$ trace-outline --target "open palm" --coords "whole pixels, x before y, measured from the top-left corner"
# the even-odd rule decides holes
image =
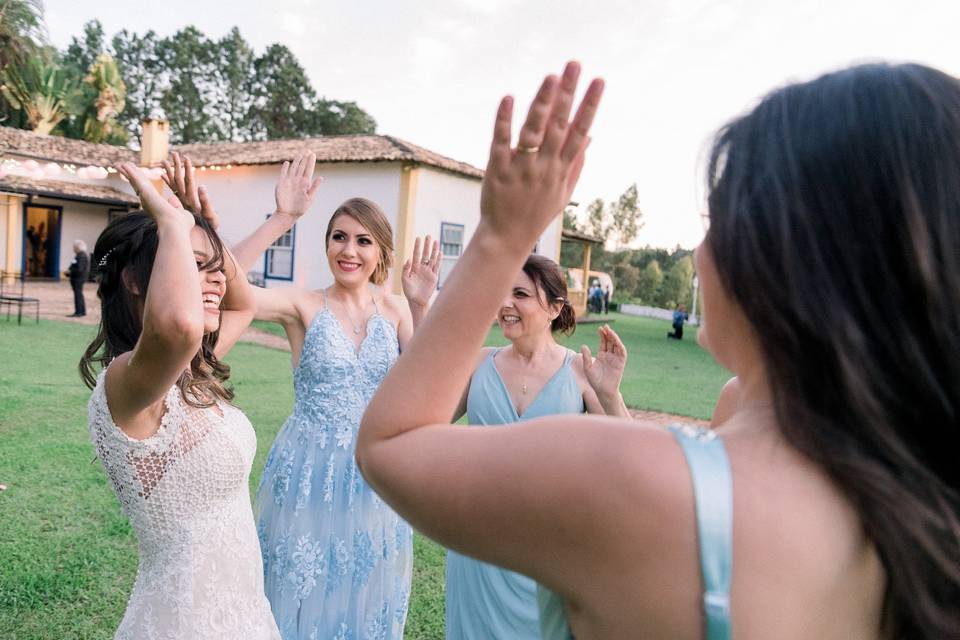
[[[431,240],[429,234],[422,243],[420,238],[416,238],[412,257],[405,262],[402,274],[402,286],[405,297],[412,303],[422,306],[426,306],[437,286],[439,275],[440,256],[439,243]]]
[[[275,196],[277,213],[289,215],[295,218],[301,217],[312,205],[321,182],[321,177],[313,178],[316,165],[316,155],[312,153],[301,153],[291,162],[286,162],[282,165],[281,174],[275,188]]]
[[[592,359],[589,347],[585,345],[581,347],[585,375],[589,384],[600,397],[618,394],[627,359],[627,351],[619,337],[607,324],[598,330],[600,337],[600,346],[596,359]]]

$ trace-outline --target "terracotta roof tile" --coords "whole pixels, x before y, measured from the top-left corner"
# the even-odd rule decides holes
[[[139,206],[139,201],[135,196],[110,187],[89,184],[48,179],[37,179],[13,175],[8,175],[0,179],[0,191],[28,194],[83,201],[122,205]]]
[[[106,144],[97,144],[55,136],[37,134],[29,131],[7,127],[0,127],[0,149],[4,153],[12,153],[35,158],[82,165],[111,166],[123,161],[139,161],[139,152],[124,147]]]
[[[392,136],[380,135],[340,135],[298,139],[248,142],[237,143],[233,142],[200,143],[172,146],[171,150],[190,155],[196,165],[237,165],[276,164],[291,159],[304,150],[315,152],[319,162],[407,162],[419,164],[481,180],[484,171],[476,167],[450,158]],[[0,152],[16,154],[35,158],[82,165],[111,166],[123,161],[139,162],[139,152],[120,146],[97,144],[55,136],[35,134],[29,131],[0,126]]]
[[[201,143],[175,146],[171,149],[187,155],[198,165],[227,165],[274,164],[293,159],[299,152],[308,151],[315,153],[319,162],[408,162],[417,163],[478,179],[483,177],[483,171],[466,163],[460,162],[391,136],[373,135],[342,135],[300,139],[234,143],[229,142]]]

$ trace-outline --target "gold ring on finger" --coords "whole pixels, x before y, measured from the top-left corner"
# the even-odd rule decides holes
[[[540,146],[533,146],[517,145],[517,153],[531,154],[536,153],[540,150]]]

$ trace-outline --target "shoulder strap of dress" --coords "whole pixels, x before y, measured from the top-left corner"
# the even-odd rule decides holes
[[[323,301],[323,305],[324,309],[328,309],[329,307],[327,296],[327,292],[326,287],[325,287],[321,289],[321,290]]]
[[[722,440],[711,430],[699,427],[671,425],[670,430],[682,448],[691,473],[694,491],[700,562],[704,585],[703,605],[706,621],[706,640],[729,640],[732,636],[730,621],[730,591],[732,567],[733,499],[730,465]]]

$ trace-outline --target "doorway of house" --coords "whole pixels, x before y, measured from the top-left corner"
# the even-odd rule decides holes
[[[27,277],[40,278],[59,278],[59,262],[62,208],[51,206],[39,206],[31,204],[24,204],[24,216],[23,263],[22,268]]]

